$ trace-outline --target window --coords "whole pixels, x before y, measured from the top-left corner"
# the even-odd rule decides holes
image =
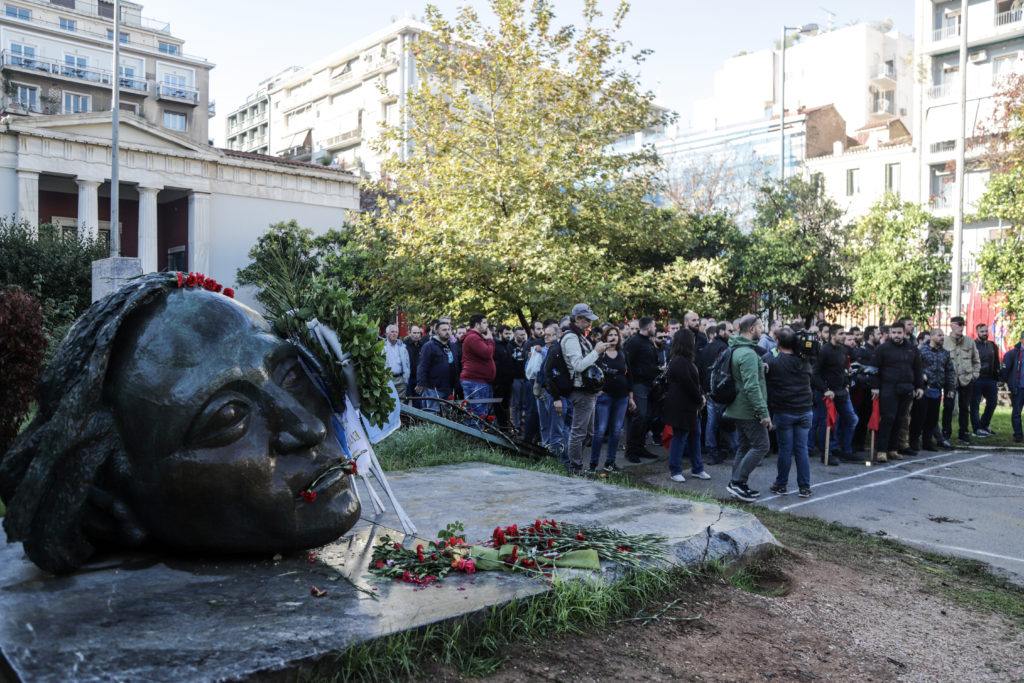
[[[169,248],[167,254],[167,271],[187,271],[187,253],[185,245]]]
[[[5,16],[27,21],[31,19],[31,14],[28,9],[9,5],[5,5]]]
[[[890,163],[885,165],[885,187],[887,193],[900,194],[901,180],[901,167],[900,163]]]
[[[121,86],[141,90],[145,88],[145,80],[135,78],[136,70],[135,66],[127,66],[123,65],[119,67],[119,74],[120,78],[119,82]]]
[[[90,97],[86,95],[81,95],[68,92],[64,92],[64,104],[63,113],[86,113],[90,111]]]
[[[88,65],[87,58],[74,55],[65,55],[65,66],[62,73],[67,76],[73,76],[79,78],[85,78],[86,74],[85,70]]]
[[[15,66],[23,66],[29,68],[34,67],[35,47],[17,43],[11,43],[11,63]]]
[[[16,85],[15,95],[17,104],[22,108],[33,111],[39,111],[38,88],[19,84],[20,85]]]
[[[846,196],[852,196],[860,192],[859,179],[860,174],[859,169],[855,168],[853,169],[848,169],[846,173]]]
[[[114,3],[107,0],[98,0],[97,7],[97,15],[103,17],[113,19],[114,15]]]
[[[163,126],[171,130],[180,131],[186,131],[187,116],[183,113],[165,111],[163,118]]]
[[[992,59],[993,79],[993,85],[999,85],[1001,80],[1006,76],[1013,72],[1016,59],[1016,55],[1010,55]]]
[[[179,55],[180,46],[176,44],[168,43],[162,41],[158,41],[158,48],[161,53],[172,55]]]
[[[76,21],[74,20],[61,17],[59,20],[60,29],[67,31],[74,32],[76,31]]]
[[[121,43],[126,45],[129,41],[129,34],[122,32],[119,34]],[[107,40],[113,41],[113,29],[107,29],[106,34]]]
[[[50,0],[50,4],[61,6],[70,9],[75,10],[75,0]]]
[[[172,97],[196,100],[197,95],[188,84],[188,79],[185,75],[163,74],[163,82],[160,90],[162,94]]]

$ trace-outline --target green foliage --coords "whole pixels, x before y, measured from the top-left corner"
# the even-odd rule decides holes
[[[0,386],[4,387],[0,395],[0,458],[6,452],[18,434],[35,396],[36,384],[41,370],[47,344],[44,334],[42,309],[37,299],[18,287],[8,287],[0,291]]]
[[[484,26],[474,9],[464,8],[451,22],[430,6],[425,17],[432,29],[410,46],[424,79],[423,86],[409,94],[404,124],[387,127],[379,143],[380,151],[396,152],[401,145],[414,152],[403,159],[396,153],[386,165],[385,174],[400,188],[405,204],[382,203],[376,225],[389,239],[389,270],[379,283],[410,308],[455,313],[484,312],[496,318],[516,317],[523,324],[540,314],[565,311],[577,300],[614,301],[624,274],[615,247],[645,241],[661,217],[645,199],[659,192],[658,163],[652,149],[618,156],[606,151],[620,135],[663,123],[667,118],[651,106],[652,94],[640,90],[637,77],[621,66],[643,60],[615,37],[628,8],[621,4],[605,28],[595,0],[584,2],[581,26],[556,27],[551,3],[522,0],[489,0],[496,26]]]
[[[946,232],[949,227],[949,219],[937,219],[915,204],[901,201],[896,195],[886,194],[856,224],[849,247],[853,265],[850,272],[853,282],[852,304],[880,307],[880,315],[891,321],[902,314],[921,321],[933,314],[948,287],[950,271],[950,246]]]
[[[821,174],[814,174],[809,180],[795,175],[782,181],[774,180],[762,188],[755,209],[756,218],[746,248],[739,257],[741,273],[739,279],[741,292],[760,297],[761,305],[771,315],[798,315],[807,318],[815,313],[845,303],[849,297],[848,265],[844,258],[845,233],[841,224],[842,212],[826,192]]]
[[[50,356],[54,352],[72,323],[91,304],[91,262],[109,256],[109,248],[104,239],[62,233],[59,227],[44,224],[36,231],[26,223],[16,221],[12,218],[0,218],[0,284],[18,286],[38,298],[42,304],[45,329]]]

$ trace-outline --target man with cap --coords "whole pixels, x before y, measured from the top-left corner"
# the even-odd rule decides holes
[[[593,417],[597,396],[600,390],[601,383],[592,389],[584,388],[583,375],[588,369],[596,364],[601,354],[610,346],[603,341],[593,345],[586,339],[593,322],[598,319],[588,304],[578,303],[571,310],[568,330],[563,334],[560,341],[562,353],[572,381],[573,389],[568,398],[573,407],[573,414],[568,446],[569,464],[569,474],[581,476],[585,473],[582,456],[583,444]]]

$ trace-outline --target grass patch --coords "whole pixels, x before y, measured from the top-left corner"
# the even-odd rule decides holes
[[[1010,417],[1011,411],[1009,406],[998,405],[995,410],[989,427],[996,432],[993,437],[975,438],[973,442],[975,446],[990,447],[1006,447],[1013,446],[1020,447],[1024,444],[1013,442],[1013,431]],[[954,430],[956,427],[956,419],[954,415]],[[982,404],[980,411],[984,409]]]
[[[634,573],[614,583],[557,578],[549,591],[526,600],[514,600],[491,609],[483,616],[472,616],[442,625],[398,633],[350,648],[304,673],[301,679],[320,682],[357,680],[370,681],[436,677],[438,667],[455,668],[464,675],[476,677],[494,673],[506,659],[505,652],[512,647],[535,646],[548,639],[585,633],[595,628],[601,628],[618,618],[636,615],[652,602],[692,590],[697,580],[694,574],[680,568],[655,570]]]

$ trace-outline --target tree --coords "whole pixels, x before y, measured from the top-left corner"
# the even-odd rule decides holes
[[[811,317],[816,313],[845,303],[849,297],[849,279],[843,250],[845,237],[841,224],[842,212],[826,192],[821,174],[814,174],[808,179],[797,176],[771,181],[762,187],[755,208],[754,227],[750,234],[746,249],[740,258],[742,272],[739,281],[742,290],[758,297],[771,318],[778,314]]]
[[[649,147],[633,154],[608,154],[608,149],[620,136],[666,122],[666,117],[651,106],[653,94],[642,91],[626,64],[640,64],[646,53],[630,55],[628,45],[613,38],[629,8],[624,2],[614,13],[610,27],[602,27],[596,0],[584,0],[581,26],[555,27],[552,5],[544,0],[489,0],[497,25],[486,27],[472,8],[463,8],[452,23],[431,6],[425,15],[430,28],[410,47],[423,81],[408,97],[402,123],[387,127],[379,143],[380,150],[412,149],[408,158],[391,157],[383,169],[405,202],[382,206],[375,225],[387,237],[390,271],[380,284],[418,308],[462,314],[478,311],[501,318],[515,317],[523,324],[540,314],[566,310],[579,299],[600,305],[602,296],[611,297],[625,273],[612,252],[618,244],[651,244],[662,236],[650,228],[663,220],[647,199],[659,193],[657,157]]]
[[[851,303],[861,306],[877,306],[881,316],[891,320],[902,314],[921,320],[933,315],[948,286],[950,271],[950,247],[948,238],[949,220],[936,218],[915,204],[901,201],[898,196],[886,194],[856,223],[849,246],[852,264],[850,274],[853,285]]]
[[[681,211],[704,215],[715,213],[721,213],[732,219],[744,217],[755,202],[760,187],[768,180],[767,167],[764,161],[751,152],[745,155],[736,149],[724,146],[720,151],[679,160],[666,161],[667,170],[665,194],[674,206]]]
[[[1024,270],[1021,266],[1024,261],[1024,74],[1012,74],[1003,81],[992,116],[986,123],[983,138],[989,143],[984,158],[992,174],[983,196],[978,204],[978,217],[984,219],[1003,219],[1011,225],[999,239],[986,242],[977,258],[982,286],[987,292],[1003,292],[1007,312],[1012,320],[1013,338],[1024,330]]]

